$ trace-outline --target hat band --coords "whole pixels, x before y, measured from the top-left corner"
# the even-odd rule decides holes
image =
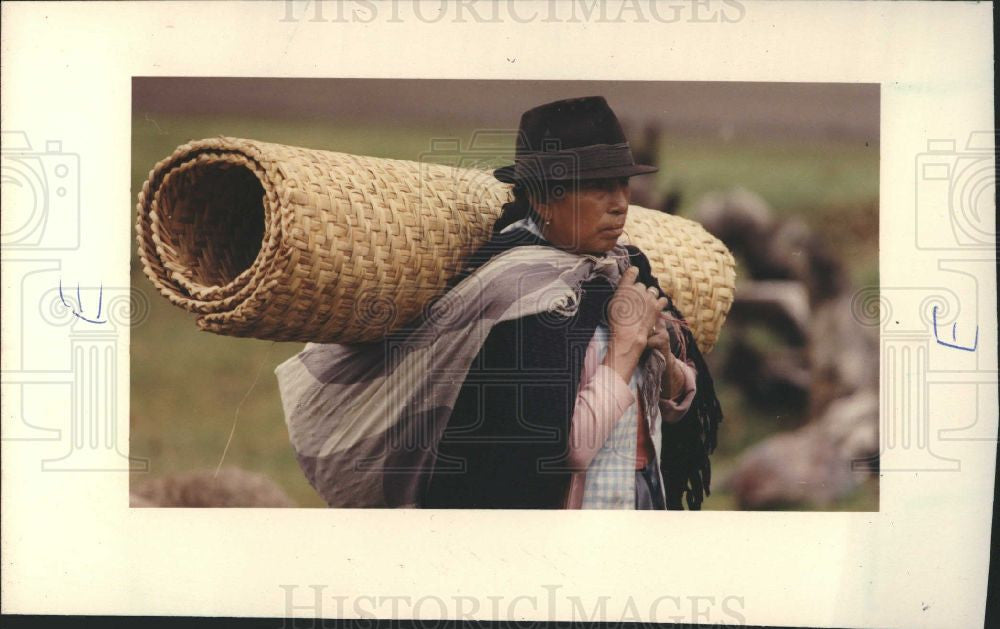
[[[631,166],[635,165],[629,144],[625,142],[616,144],[599,144],[557,151],[535,151],[516,155],[515,172],[518,178],[572,178],[584,175],[588,172],[611,168]]]

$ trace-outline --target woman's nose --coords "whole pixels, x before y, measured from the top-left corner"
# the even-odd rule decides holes
[[[629,203],[629,188],[627,182],[626,184],[617,186],[613,189],[610,200],[612,211],[623,212],[627,210]]]

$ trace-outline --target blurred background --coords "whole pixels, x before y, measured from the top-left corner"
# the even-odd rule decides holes
[[[475,155],[477,130],[516,130],[521,112],[543,102],[577,96],[603,94],[622,121],[638,162],[659,165],[658,174],[632,179],[633,203],[695,219],[729,245],[737,260],[736,301],[709,360],[725,414],[713,463],[713,490],[703,507],[708,510],[774,510],[869,511],[878,510],[878,338],[870,303],[858,301],[862,290],[878,286],[879,85],[862,84],[324,79],[186,78],[133,78],[131,193],[134,200],[153,165],[188,140],[224,135],[379,157],[418,160],[444,144]],[[132,326],[131,343],[130,455],[150,460],[149,470],[132,476],[133,506],[325,506],[298,469],[285,427],[273,368],[301,349],[301,344],[224,337],[197,330],[195,316],[169,304],[148,282],[133,250],[131,284],[149,297],[150,315]],[[513,143],[489,147],[487,162],[513,155]],[[221,475],[210,481],[232,434]]]

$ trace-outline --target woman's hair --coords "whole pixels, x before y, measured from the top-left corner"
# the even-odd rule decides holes
[[[542,220],[533,206],[533,202],[542,203],[562,198],[575,189],[577,184],[575,181],[543,181],[531,180],[529,181],[515,183],[512,191],[513,195],[513,200],[504,205],[500,216],[494,225],[493,230],[496,234],[509,225],[528,216],[532,216],[539,224]]]

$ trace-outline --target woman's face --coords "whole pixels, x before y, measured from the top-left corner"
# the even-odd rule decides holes
[[[600,254],[609,251],[616,243],[623,230],[626,220],[630,197],[628,177],[585,180],[578,183],[575,190],[570,190],[560,198],[551,198],[545,203],[536,204],[536,209],[543,219],[542,232],[546,239],[559,248],[576,253]]]

